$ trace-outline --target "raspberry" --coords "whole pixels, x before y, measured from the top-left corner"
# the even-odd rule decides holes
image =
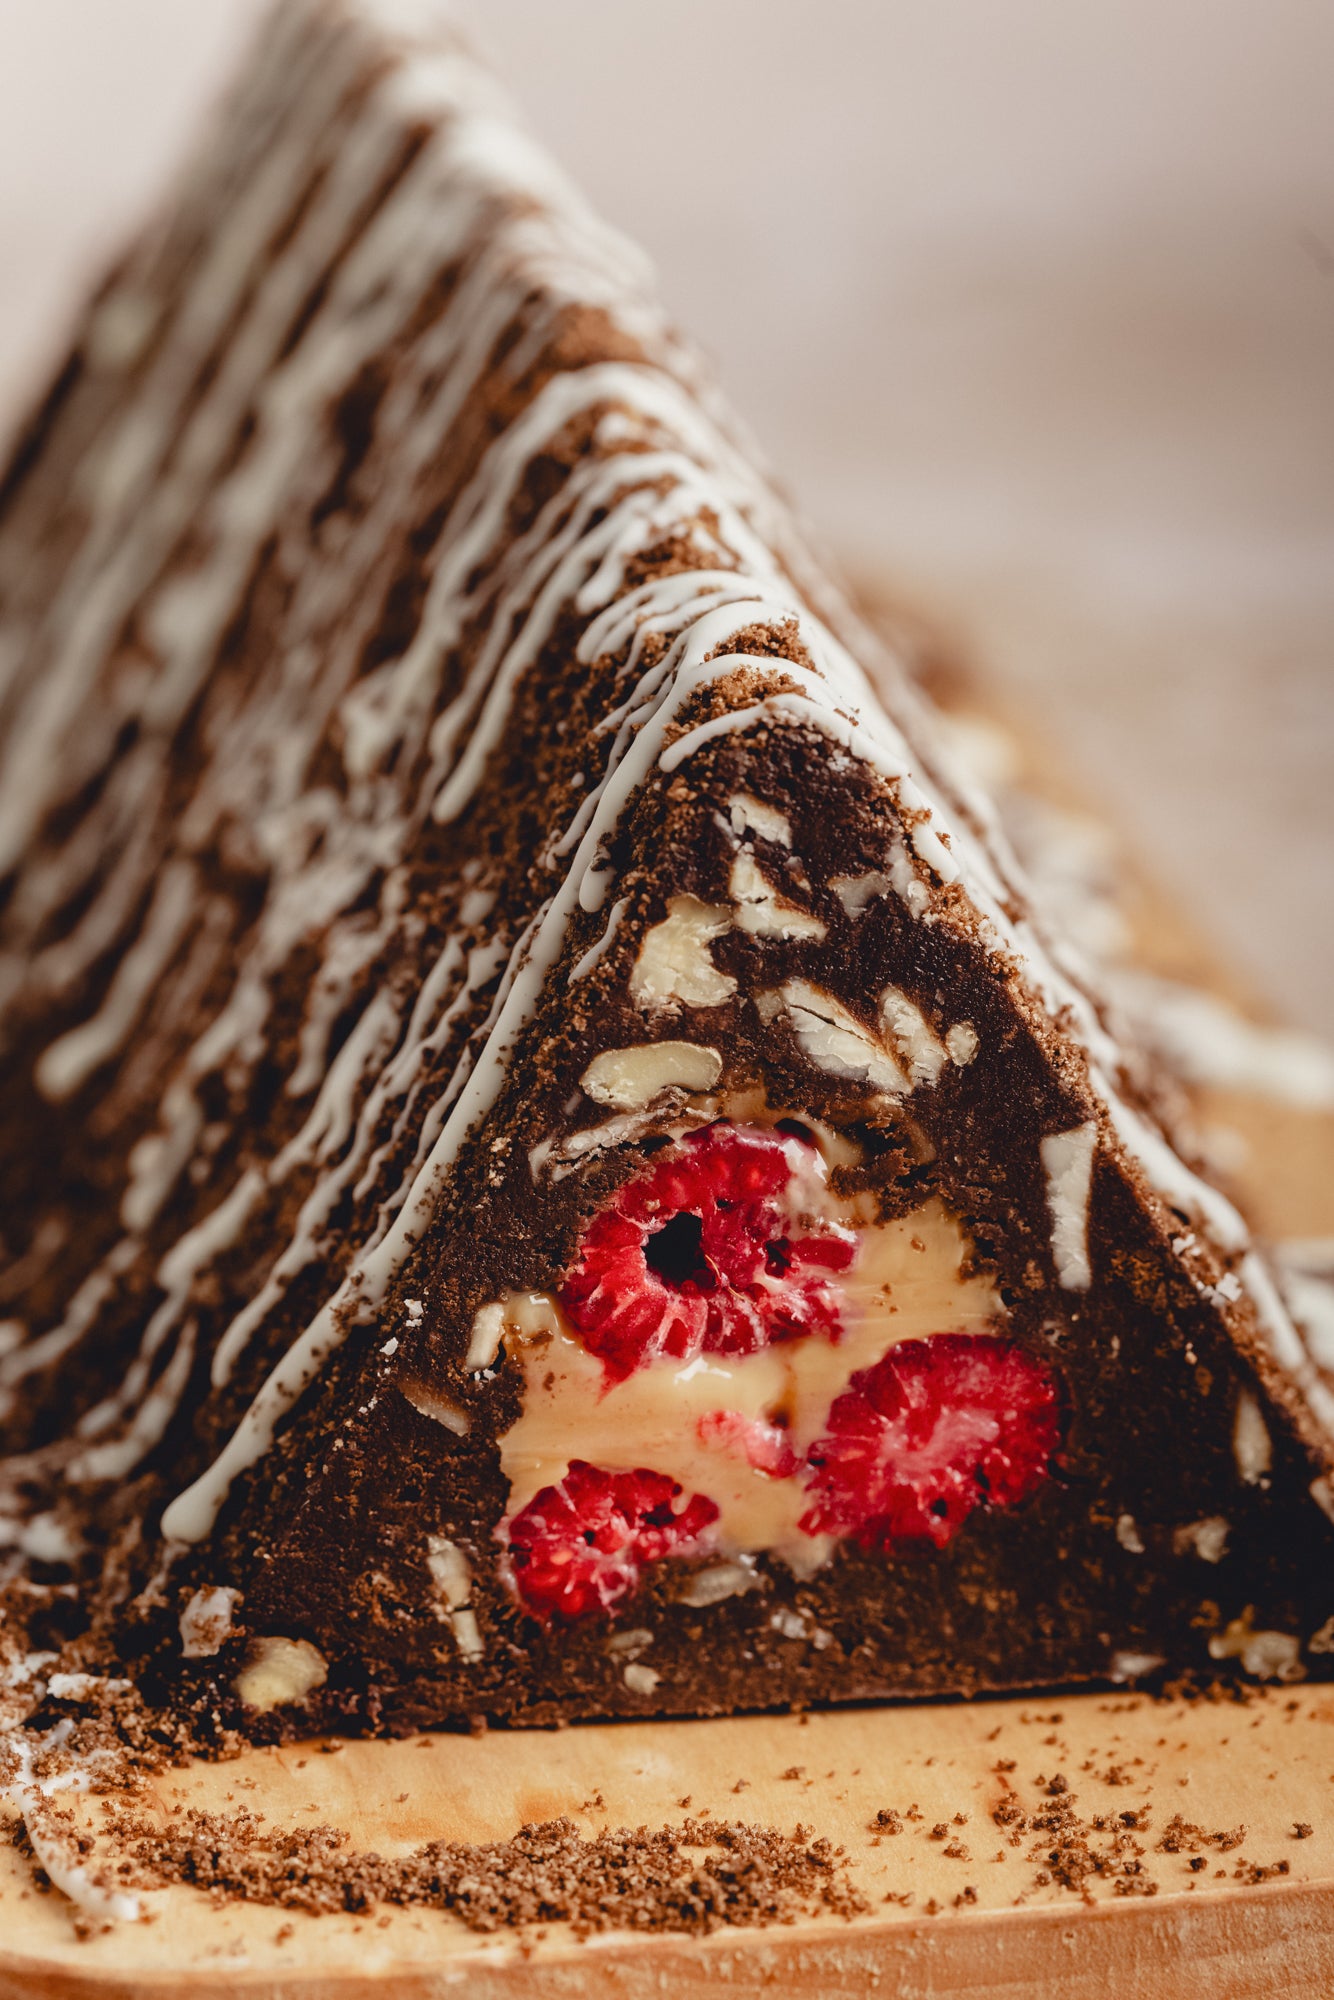
[[[761,1418],[748,1418],[739,1411],[715,1410],[703,1414],[696,1423],[697,1434],[704,1443],[741,1457],[753,1469],[775,1478],[790,1478],[801,1469],[801,1462],[782,1428]]]
[[[829,1411],[828,1433],[810,1448],[812,1505],[799,1523],[806,1533],[850,1535],[866,1548],[883,1550],[896,1539],[923,1538],[943,1547],[977,1506],[1008,1507],[1025,1498],[1043,1481],[1060,1440],[1057,1389],[1049,1368],[1017,1347],[989,1335],[944,1334],[897,1344],[876,1365],[855,1375]]]
[[[643,1568],[669,1554],[689,1554],[700,1545],[719,1511],[713,1502],[697,1494],[682,1505],[682,1487],[665,1475],[647,1470],[612,1472],[575,1459],[559,1484],[541,1489],[509,1526],[510,1553],[518,1592],[526,1607],[545,1624],[555,1619],[570,1623],[599,1612],[609,1614],[637,1588]]]
[[[661,1355],[688,1361],[703,1352],[742,1354],[817,1331],[837,1340],[840,1330],[838,1293],[824,1274],[848,1269],[858,1252],[855,1232],[831,1222],[804,1218],[799,1234],[788,1205],[822,1170],[815,1150],[777,1132],[718,1123],[685,1137],[660,1153],[590,1222],[557,1295],[570,1321],[614,1381]]]

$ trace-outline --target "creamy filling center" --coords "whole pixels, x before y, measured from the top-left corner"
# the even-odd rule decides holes
[[[825,1195],[824,1214],[859,1230],[856,1263],[834,1281],[841,1298],[842,1337],[835,1342],[819,1332],[744,1355],[705,1353],[683,1364],[669,1357],[655,1358],[621,1381],[610,1381],[601,1361],[581,1344],[552,1294],[516,1293],[500,1303],[505,1351],[523,1371],[523,1406],[518,1420],[499,1440],[502,1469],[510,1485],[507,1519],[514,1519],[541,1489],[558,1484],[576,1459],[613,1471],[648,1469],[668,1475],[688,1494],[702,1494],[719,1508],[711,1545],[724,1556],[773,1552],[799,1572],[808,1572],[828,1557],[834,1538],[803,1533],[797,1525],[810,1500],[801,1470],[810,1446],[823,1434],[831,1406],[855,1374],[872,1366],[897,1343],[941,1333],[981,1333],[1005,1317],[991,1280],[961,1270],[970,1246],[957,1221],[936,1197],[905,1217],[881,1224],[868,1219],[861,1204]]]

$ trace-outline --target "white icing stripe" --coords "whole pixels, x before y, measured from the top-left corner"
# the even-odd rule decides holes
[[[604,929],[590,947],[576,962],[569,973],[569,984],[573,984],[588,976],[605,955],[613,943],[620,924],[629,906],[629,898],[620,898],[613,905]]]
[[[1284,1271],[1283,1290],[1312,1360],[1325,1374],[1334,1374],[1334,1285],[1327,1280],[1296,1269]]]
[[[55,1103],[75,1094],[97,1069],[119,1052],[167,965],[176,952],[195,911],[197,889],[195,871],[188,862],[172,862],[163,871],[140,937],[120,962],[99,1012],[46,1048],[36,1062],[35,1079],[42,1094]]]
[[[14,1742],[19,1772],[4,1786],[8,1803],[21,1815],[36,1859],[56,1889],[94,1921],[101,1924],[138,1921],[144,1914],[141,1898],[124,1890],[110,1889],[97,1880],[81,1856],[75,1832],[50,1811],[50,1795],[59,1785],[37,1780],[33,1769],[36,1755],[55,1746],[55,1730],[37,1739],[36,1746]]]
[[[132,1268],[139,1252],[139,1246],[128,1239],[120,1241],[77,1289],[60,1323],[21,1347],[0,1356],[0,1384],[9,1390],[31,1375],[55,1364],[91,1330],[103,1306],[114,1296],[120,1279]]]
[[[191,1372],[197,1329],[193,1319],[183,1329],[164,1369],[135,1405],[130,1422],[116,1438],[82,1449],[69,1463],[65,1474],[75,1484],[124,1479],[161,1440],[179,1405]]]
[[[1262,1330],[1267,1337],[1273,1357],[1279,1365],[1300,1380],[1314,1401],[1318,1390],[1303,1342],[1263,1261],[1254,1251],[1248,1251],[1240,1262],[1239,1275],[1256,1308]],[[1330,1408],[1330,1399],[1324,1397],[1325,1406]]]
[[[1070,1291],[1087,1291],[1093,1281],[1088,1246],[1089,1207],[1098,1129],[1094,1120],[1078,1127],[1042,1138],[1040,1154],[1046,1179],[1053,1258],[1059,1283]]]
[[[1293,1030],[1259,1025],[1213,995],[1144,973],[1117,971],[1112,988],[1142,1036],[1183,1079],[1196,1083],[1251,1093],[1315,1111],[1334,1108],[1334,1050],[1315,1037]]]
[[[1248,1230],[1238,1211],[1221,1193],[1189,1170],[1158,1131],[1115,1094],[1096,1070],[1091,1078],[1108,1106],[1117,1135],[1129,1154],[1141,1164],[1151,1186],[1169,1206],[1201,1215],[1219,1244],[1227,1251],[1239,1250],[1249,1242]]]

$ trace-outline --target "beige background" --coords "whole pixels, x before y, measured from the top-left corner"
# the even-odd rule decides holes
[[[1095,793],[1135,816],[1150,860],[1194,900],[1280,1008],[1334,1033],[1334,5],[1328,0],[671,0],[459,0],[543,133],[611,216],[648,244],[674,309],[713,352],[725,381],[828,543],[936,615],[1049,726]],[[0,0],[0,420],[52,359],[81,283],[180,155],[259,0]]]

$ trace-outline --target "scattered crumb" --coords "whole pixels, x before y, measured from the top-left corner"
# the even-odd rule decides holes
[[[1240,1847],[1246,1838],[1247,1830],[1244,1824],[1211,1832],[1186,1820],[1178,1813],[1169,1822],[1157,1843],[1158,1850],[1167,1853],[1196,1853],[1205,1847],[1212,1847],[1221,1852],[1227,1852]]]
[[[1281,1859],[1275,1863],[1265,1866],[1239,1858],[1232,1878],[1249,1886],[1254,1886],[1269,1880],[1288,1875],[1290,1871],[1290,1863],[1285,1859]]]
[[[221,1816],[191,1810],[182,1826],[124,1819],[117,1829],[125,1857],[117,1873],[127,1886],[148,1889],[184,1882],[211,1892],[215,1901],[245,1900],[313,1912],[369,1913],[374,1905],[445,1908],[476,1932],[496,1932],[563,1920],[581,1937],[615,1928],[703,1935],[724,1926],[789,1922],[824,1911],[850,1919],[871,1907],[848,1879],[844,1854],[800,1825],[789,1835],[771,1827],[690,1817],[679,1827],[616,1829],[587,1840],[568,1817],[525,1827],[509,1840],[477,1845],[438,1840],[396,1860],[352,1851],[345,1833],[328,1825],[295,1831],[267,1830],[246,1810]]]

